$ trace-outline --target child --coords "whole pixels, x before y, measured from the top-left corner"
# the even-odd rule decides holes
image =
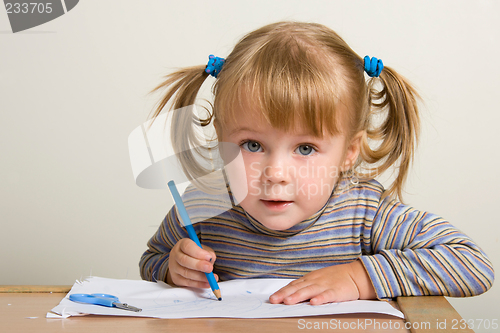
[[[230,142],[240,146],[245,166],[248,195],[227,212],[193,225],[202,243],[203,250],[189,239],[176,214],[175,209],[171,209],[141,258],[140,266],[142,279],[167,281],[171,285],[208,288],[204,272],[213,271],[218,280],[260,277],[292,278],[297,279],[269,297],[271,303],[295,304],[307,300],[313,305],[359,299],[380,299],[416,295],[473,296],[487,291],[493,283],[494,273],[490,261],[474,242],[440,217],[410,207],[398,202],[418,138],[419,122],[415,90],[404,78],[375,58],[360,58],[335,32],[319,24],[281,22],[266,26],[248,34],[235,47],[226,60],[211,57],[208,66],[191,67],[173,73],[157,89],[169,87],[154,116],[158,116],[168,102],[175,109],[194,104],[197,93],[209,73],[215,76],[213,112],[204,124],[213,121],[219,142]],[[393,183],[386,191],[374,178],[394,165],[397,174]],[[199,190],[190,188],[185,195],[195,198]],[[372,78],[365,80],[365,71]],[[188,140],[179,135],[178,141]]]

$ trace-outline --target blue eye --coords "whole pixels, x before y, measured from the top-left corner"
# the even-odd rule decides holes
[[[257,152],[261,149],[261,145],[258,142],[254,141],[247,141],[242,144],[243,148],[247,150],[248,151],[253,152]]]
[[[308,156],[306,155],[311,155],[315,150],[312,146],[308,145],[300,145],[296,150],[297,153],[301,155]]]

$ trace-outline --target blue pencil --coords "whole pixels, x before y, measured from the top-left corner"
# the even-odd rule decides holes
[[[191,240],[192,240],[201,248],[202,248],[201,244],[192,225],[189,217],[180,195],[173,180],[170,180],[168,184],[169,189],[174,199],[178,212],[185,224],[185,226]],[[221,295],[220,289],[218,285],[212,272],[208,273],[205,273],[210,286],[214,294],[220,302],[222,300]]]

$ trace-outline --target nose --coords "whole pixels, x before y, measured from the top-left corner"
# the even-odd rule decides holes
[[[277,154],[271,154],[266,161],[262,174],[262,181],[265,183],[278,183],[285,184],[290,182],[289,175],[287,171],[287,167],[286,158]]]

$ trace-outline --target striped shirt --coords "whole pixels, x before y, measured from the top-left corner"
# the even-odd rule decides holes
[[[492,264],[481,249],[469,238],[443,219],[435,215],[417,210],[390,198],[382,198],[384,189],[376,180],[361,181],[356,186],[346,179],[338,184],[324,207],[313,216],[289,229],[278,231],[266,228],[251,216],[239,205],[234,205],[228,210],[217,208],[217,198],[207,200],[207,194],[190,187],[182,196],[187,207],[212,212],[214,216],[193,225],[201,242],[215,251],[217,257],[214,268],[221,281],[244,278],[298,278],[309,272],[333,265],[349,263],[359,258],[366,269],[379,299],[407,296],[436,295],[453,296],[469,296],[481,294],[492,286],[494,275]],[[148,243],[148,250],[141,256],[140,269],[142,278],[150,281],[161,280],[166,281],[169,253],[178,240],[189,237],[177,217],[176,210],[172,208],[155,234]]]

